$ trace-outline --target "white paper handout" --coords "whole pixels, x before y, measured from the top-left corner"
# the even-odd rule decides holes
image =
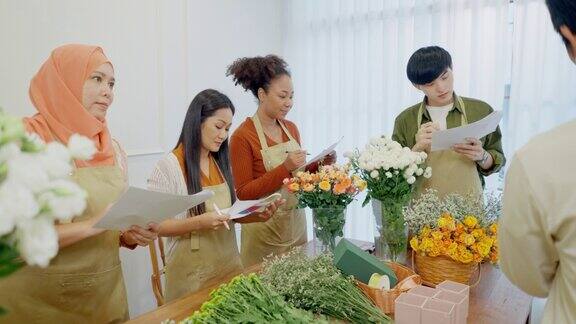
[[[222,212],[228,214],[230,217],[230,219],[236,219],[244,217],[256,212],[264,210],[267,206],[282,197],[279,193],[274,193],[264,198],[257,200],[236,200],[232,207],[228,209],[222,210]]]
[[[343,135],[338,141],[334,143],[317,155],[307,162],[305,166],[306,167],[314,163],[323,159],[332,152],[341,141],[343,139]]]
[[[432,138],[431,151],[447,150],[452,148],[453,145],[466,142],[465,138],[474,138],[479,139],[495,131],[503,115],[501,111],[495,111],[484,118],[470,124],[441,131],[434,132]]]
[[[193,195],[177,195],[147,190],[134,187],[130,187],[110,209],[107,213],[94,227],[112,230],[125,230],[129,228],[133,225],[138,225],[145,228],[149,222],[159,223],[165,220],[173,217],[193,207],[202,203],[215,194],[209,190],[205,190]]]

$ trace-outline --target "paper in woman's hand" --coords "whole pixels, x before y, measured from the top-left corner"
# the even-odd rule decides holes
[[[147,190],[134,187],[130,187],[110,209],[107,213],[94,227],[112,230],[125,230],[129,228],[133,225],[138,225],[146,229],[151,222],[158,223],[171,218],[191,208],[204,202],[215,194],[209,190],[205,190],[193,195],[177,195]]]
[[[226,210],[222,210],[222,212],[228,214],[230,217],[230,219],[236,219],[248,216],[255,212],[260,212],[264,210],[268,206],[282,197],[279,193],[275,193],[262,199],[256,200],[244,200],[246,201],[236,200],[233,206]]]
[[[333,152],[336,147],[341,141],[343,139],[343,135],[339,140],[331,145],[315,156],[309,161],[306,163],[305,167],[307,167],[314,163],[322,160],[327,156]]]

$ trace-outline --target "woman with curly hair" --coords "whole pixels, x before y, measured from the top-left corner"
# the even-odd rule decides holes
[[[307,230],[304,210],[296,209],[296,198],[282,189],[283,181],[293,173],[303,169],[306,163],[306,151],[301,148],[301,142],[297,125],[285,119],[293,105],[294,92],[290,73],[284,60],[274,54],[263,57],[240,58],[228,67],[227,75],[232,76],[236,85],[240,84],[246,91],[250,91],[257,100],[258,106],[254,115],[243,122],[231,136],[231,159],[236,192],[239,200],[258,199],[275,192],[280,192],[287,202],[266,222],[260,223],[242,224],[241,241],[241,255],[244,266],[249,266],[259,262],[268,254],[279,254],[287,251],[293,247],[307,242]],[[321,163],[328,164],[335,162],[335,151]],[[318,166],[314,165],[307,169],[313,169]]]

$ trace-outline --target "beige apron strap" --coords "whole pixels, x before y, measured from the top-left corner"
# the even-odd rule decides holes
[[[456,95],[456,99],[461,108],[463,113],[461,116],[461,125],[467,125],[468,123],[466,112],[465,104],[462,98]],[[418,130],[422,122],[422,116],[424,112],[424,103],[423,101],[420,105],[417,118],[417,128]]]
[[[463,114],[461,116],[461,125],[467,125],[468,123],[467,117],[466,110],[464,102],[462,98],[458,96],[456,96],[461,109],[462,109]]]
[[[268,149],[268,146],[261,123],[257,114],[254,114],[252,118],[255,127],[261,146],[262,149]]]
[[[283,122],[279,120],[278,121],[281,127],[288,137],[290,141],[297,142],[293,137],[286,127],[285,126]]]
[[[257,114],[254,114],[252,118],[261,146],[262,149],[266,149],[269,148],[261,123]],[[291,141],[297,142],[292,135],[288,130],[282,121],[278,120],[278,122],[282,129],[289,139]]]
[[[200,248],[200,236],[198,232],[194,231],[190,233],[190,247],[192,251],[201,249]],[[219,184],[214,186],[203,187],[202,189],[204,190],[212,188],[215,188],[220,189],[221,187],[225,187],[227,194],[230,195],[228,184],[226,181],[224,176],[219,167],[218,168],[220,174],[224,180],[223,184]],[[206,210],[208,211],[212,210],[212,206],[208,206],[209,202],[207,200],[206,205]],[[218,167],[217,163],[216,164]]]

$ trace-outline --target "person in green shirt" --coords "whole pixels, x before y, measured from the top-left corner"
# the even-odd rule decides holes
[[[424,100],[404,110],[396,117],[392,139],[415,151],[428,153],[427,165],[432,167],[432,177],[419,182],[416,189],[417,194],[428,188],[436,189],[441,197],[451,193],[467,194],[472,193],[482,194],[484,184],[484,177],[499,171],[504,165],[506,160],[502,149],[500,129],[482,138],[467,138],[465,142],[456,145],[450,150],[446,150],[430,152],[432,137],[434,132],[464,125],[480,120],[494,111],[487,103],[476,99],[461,97],[455,94],[453,88],[454,80],[451,55],[442,48],[435,46],[419,48],[410,58],[407,67],[407,75],[412,84],[424,94]]]

